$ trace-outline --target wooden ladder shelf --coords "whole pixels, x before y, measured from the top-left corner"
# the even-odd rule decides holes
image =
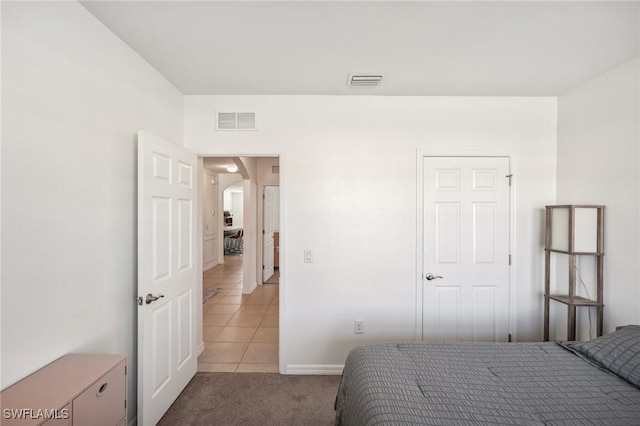
[[[597,317],[596,335],[600,337],[603,333],[603,325],[604,237],[604,206],[598,205],[557,205],[555,206],[546,206],[545,264],[544,317],[544,340],[549,341],[549,313],[551,301],[557,302],[567,305],[567,340],[576,340],[576,307],[596,307]],[[576,295],[576,262],[579,256],[596,256],[596,300],[592,300]],[[551,253],[556,253],[567,257],[568,263],[568,281],[566,294],[551,294]]]

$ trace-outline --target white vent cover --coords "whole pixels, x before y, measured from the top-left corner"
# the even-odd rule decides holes
[[[256,116],[255,112],[218,112],[216,130],[256,130]]]
[[[376,87],[382,84],[383,76],[382,74],[348,74],[348,86],[357,87]]]

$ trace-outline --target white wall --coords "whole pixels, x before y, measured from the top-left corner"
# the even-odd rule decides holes
[[[225,211],[229,211],[231,213],[233,209],[232,196],[232,189],[227,189],[223,190],[223,203],[224,209]]]
[[[273,173],[273,166],[279,166],[279,158],[275,157],[264,157],[257,159],[257,177],[258,185],[263,186],[278,186],[279,182],[279,173]]]
[[[282,267],[281,288],[281,371],[322,371],[343,364],[348,350],[363,342],[416,338],[416,297],[418,277],[416,262],[417,184],[417,154],[464,155],[510,155],[514,173],[515,242],[512,287],[515,306],[513,334],[519,340],[541,340],[542,334],[543,245],[543,206],[555,201],[556,105],[555,98],[467,98],[265,96],[185,96],[185,146],[197,153],[225,155],[280,155]],[[216,132],[211,124],[217,110],[256,111],[261,121],[259,132]],[[353,335],[353,318],[365,319],[368,331],[363,335]],[[303,263],[303,250],[313,249],[314,263]]]
[[[225,211],[230,211],[235,217],[233,194],[238,192],[242,187],[242,183],[243,179],[240,174],[219,174],[221,188],[222,194],[222,205]],[[237,221],[234,219],[234,226]],[[233,185],[233,187],[229,186]]]
[[[243,294],[249,294],[257,287],[257,243],[258,217],[257,213],[258,199],[258,189],[256,180],[257,172],[257,158],[241,157],[242,164],[247,172],[249,178],[244,180],[243,203]]]
[[[243,197],[244,199],[243,191],[239,190],[226,190],[230,192],[231,204],[231,211],[233,215],[233,227],[243,227],[244,219],[244,206]]]
[[[243,190],[242,186],[237,187],[235,184],[233,188],[228,188],[223,191],[223,196],[224,200],[223,203],[225,211],[229,211],[232,216],[232,227],[242,227],[244,222],[244,213]]]
[[[559,97],[558,106],[557,200],[559,204],[602,204],[606,206],[605,217],[605,267],[604,292],[605,332],[613,330],[617,326],[631,323],[640,324],[640,222],[640,67],[638,58],[590,81]],[[564,310],[558,319],[560,339],[566,336]],[[583,314],[579,336],[582,340],[586,337],[587,325]],[[585,279],[587,285],[593,285],[593,280]],[[567,281],[563,273],[557,279]],[[585,274],[589,277],[589,270],[583,270]],[[595,311],[592,318],[595,325]]]
[[[200,193],[203,227],[203,272],[219,264],[221,262],[219,248],[220,243],[219,239],[220,231],[219,227],[220,218],[223,214],[222,210],[218,208],[218,193],[219,195],[218,183],[219,179],[218,174],[211,170],[202,168],[198,169],[202,175]]]
[[[76,2],[2,2],[2,123],[2,265],[2,388],[6,387],[68,352],[111,352],[128,354],[129,368],[129,418],[134,419],[136,410],[136,259],[136,132],[141,129],[181,145],[183,136],[183,96],[150,66]]]

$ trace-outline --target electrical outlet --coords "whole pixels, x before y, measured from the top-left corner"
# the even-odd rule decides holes
[[[364,320],[360,319],[356,319],[355,321],[354,319],[354,334],[364,334]]]

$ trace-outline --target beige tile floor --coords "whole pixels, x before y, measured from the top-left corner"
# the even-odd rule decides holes
[[[203,334],[205,349],[198,359],[198,371],[221,372],[278,372],[279,328],[279,287],[277,283],[258,286],[250,295],[242,295],[242,256],[225,256],[225,263],[206,271],[203,276],[203,284],[205,288],[223,288],[203,306]]]

